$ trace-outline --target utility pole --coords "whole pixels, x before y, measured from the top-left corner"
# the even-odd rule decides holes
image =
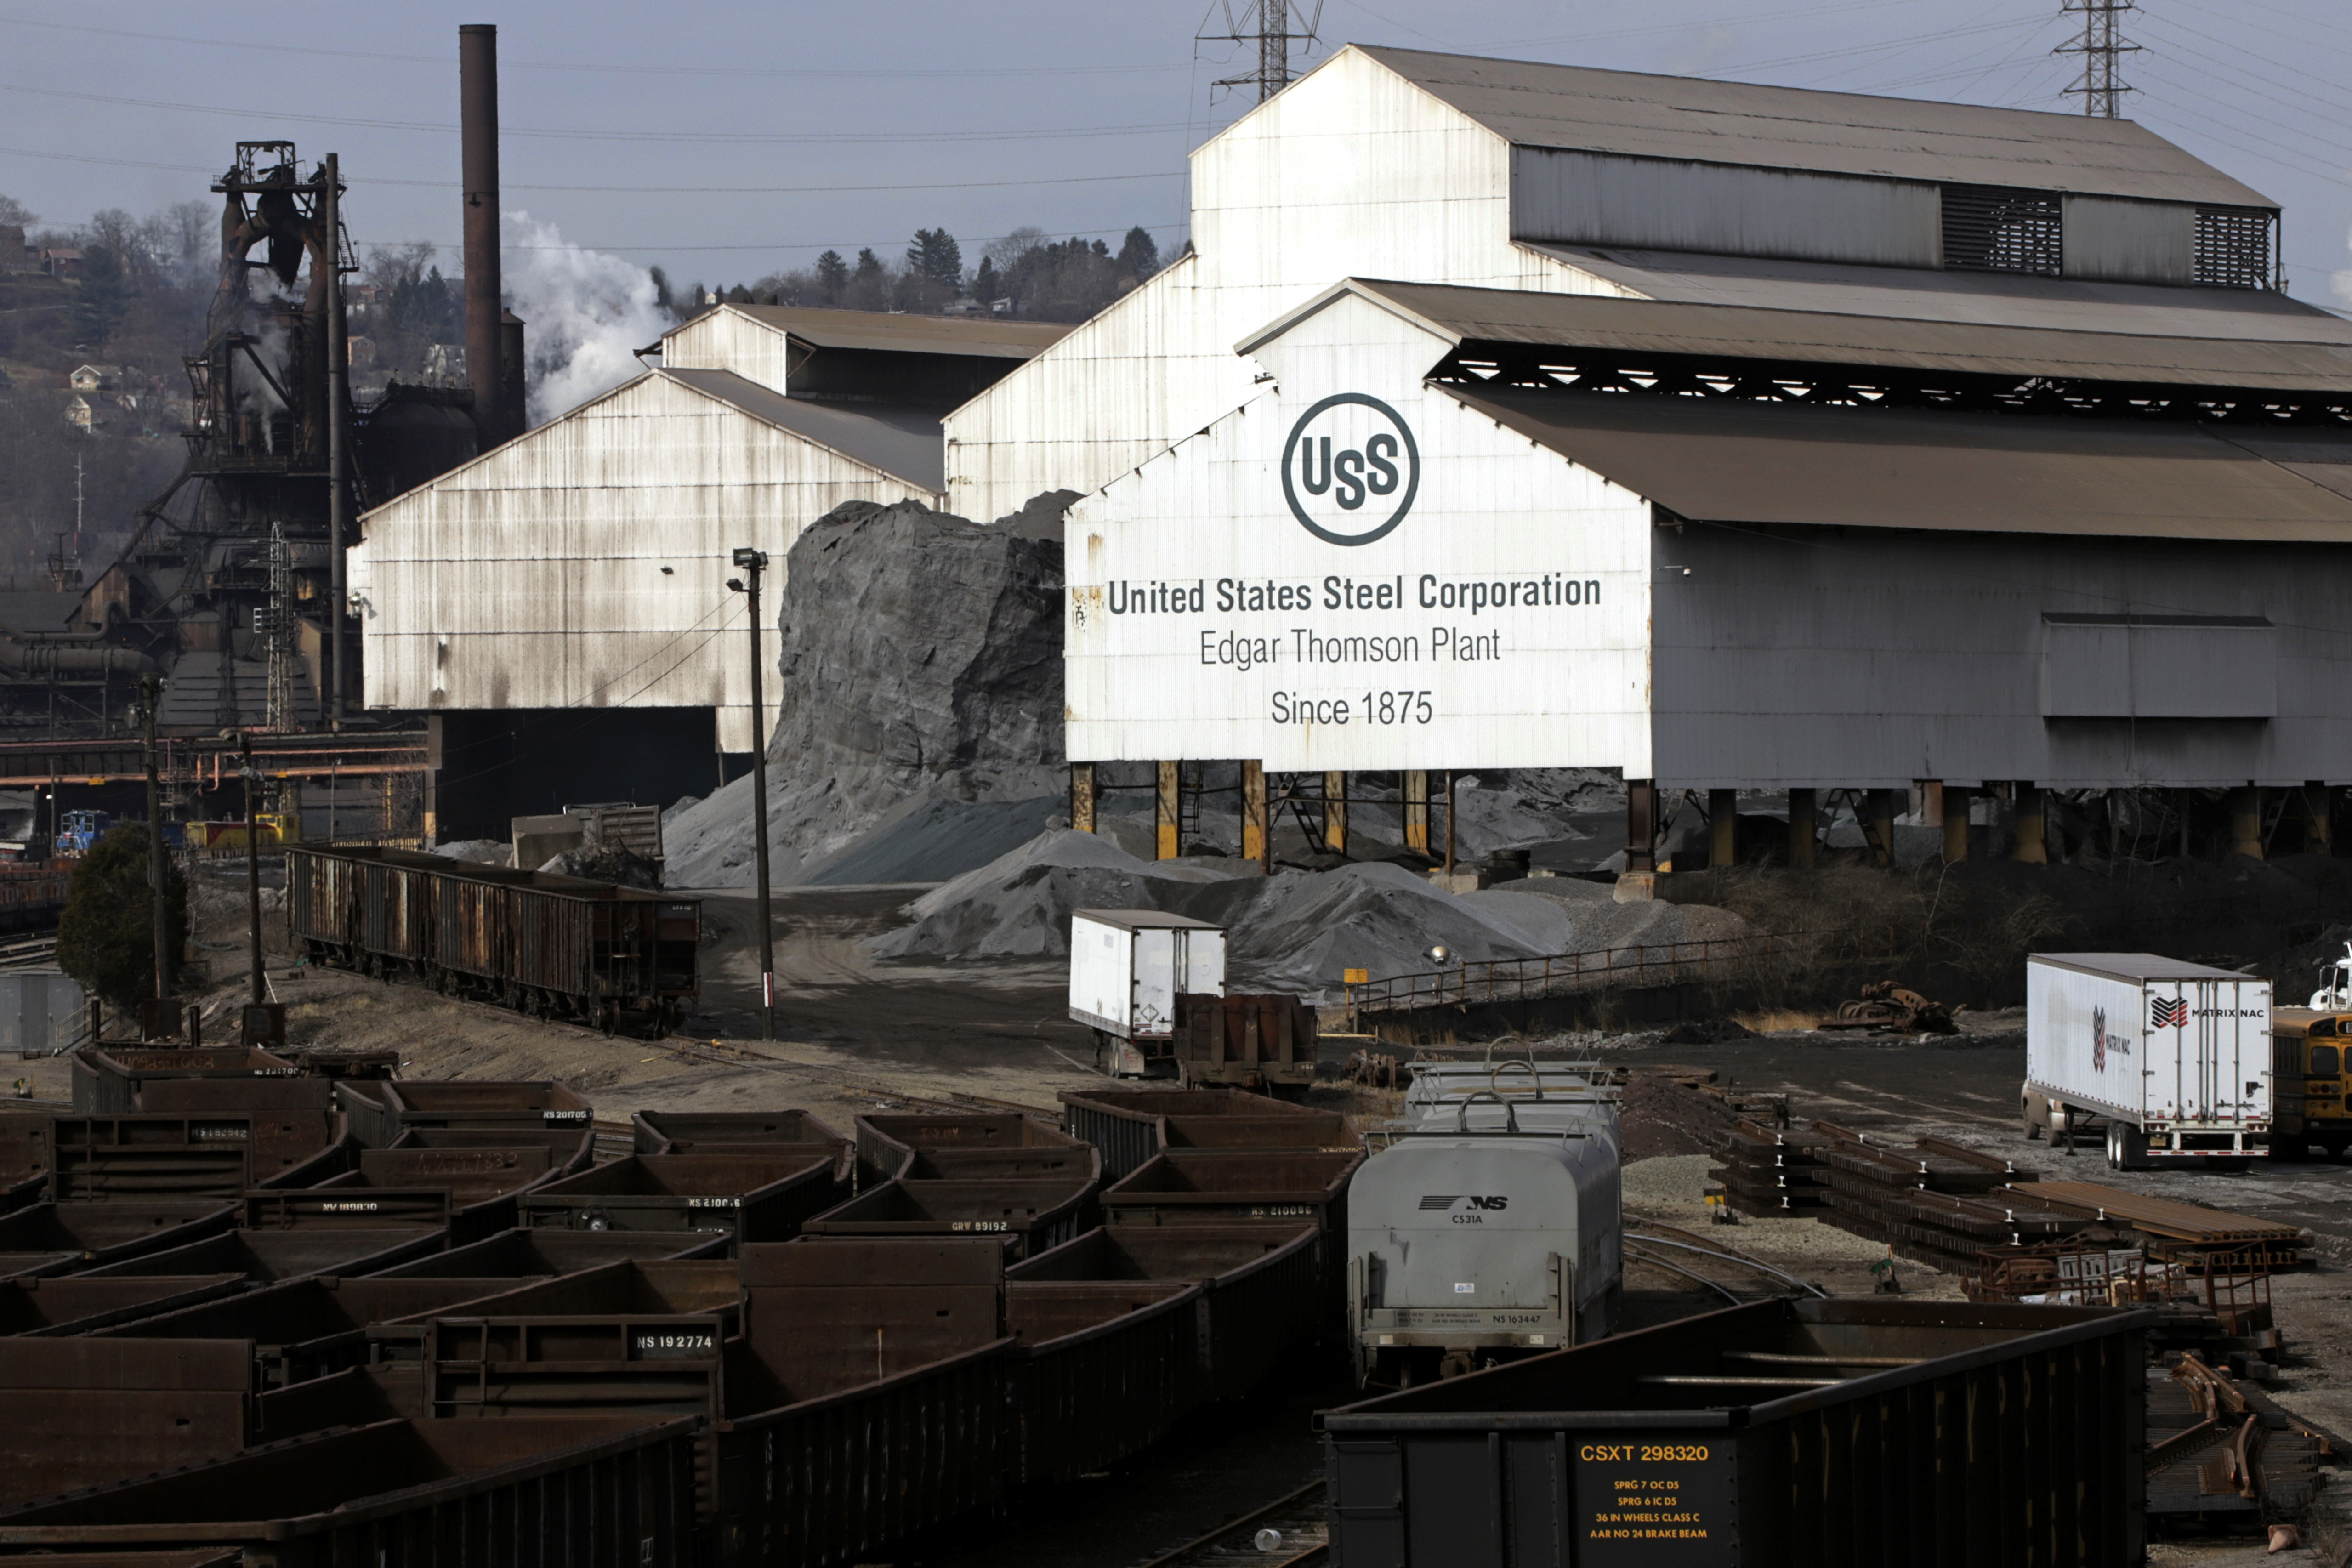
[[[325,236],[323,261],[327,270],[328,460],[331,631],[327,660],[331,680],[329,715],[331,726],[339,731],[345,714],[345,698],[349,689],[348,590],[346,548],[349,538],[349,444],[347,428],[349,347],[343,289],[339,155],[331,153],[325,160],[320,201]],[[272,606],[288,620],[278,633],[291,640],[293,606],[286,604]]]
[[[239,731],[240,771],[244,790],[244,810],[247,855],[250,974],[250,1003],[259,1007],[267,1003],[260,891],[258,883],[257,804],[262,775],[254,763],[249,733]]]
[[[150,832],[151,934],[152,946],[154,995],[159,1003],[171,996],[171,955],[169,952],[168,861],[164,847],[157,744],[157,723],[161,689],[160,679],[151,671],[140,679],[143,708],[143,754],[147,814]]]
[[[1255,47],[1255,64],[1243,74],[1215,82],[1218,87],[1255,87],[1259,103],[1270,99],[1292,80],[1291,47],[1294,41],[1303,45],[1302,55],[1317,42],[1321,0],[1313,0],[1311,11],[1295,31],[1293,0],[1251,0],[1236,14],[1232,0],[1224,0],[1223,13],[1228,31],[1221,34],[1202,34],[1200,37]]]
[[[2121,14],[2136,9],[2134,0],[2061,0],[2066,14],[2081,13],[2084,25],[2080,41],[2060,46],[2052,52],[2084,56],[2083,70],[2075,83],[2063,90],[2066,96],[2081,96],[2086,116],[2118,119],[2121,96],[2137,89],[2118,79],[2119,55],[2141,50],[2139,46],[2124,41],[2118,30]]]
[[[762,692],[761,624],[760,604],[761,574],[769,562],[765,552],[746,547],[734,550],[731,563],[744,572],[745,578],[728,580],[729,589],[747,594],[750,626],[751,711],[753,752],[755,857],[762,994],[762,1041],[775,1039],[775,1017],[771,877]]]

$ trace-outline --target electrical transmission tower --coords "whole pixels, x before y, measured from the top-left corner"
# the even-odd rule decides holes
[[[1202,38],[1255,47],[1256,54],[1255,68],[1213,84],[1219,87],[1255,87],[1260,103],[1271,98],[1293,79],[1291,45],[1297,43],[1302,58],[1318,40],[1321,0],[1315,0],[1302,25],[1294,27],[1300,8],[1290,0],[1249,0],[1237,13],[1232,0],[1222,0],[1226,32],[1201,34]]]
[[[2119,58],[2123,53],[2138,52],[2140,46],[2123,41],[2118,29],[2121,14],[2136,9],[2133,0],[2061,0],[2064,12],[2083,14],[2084,26],[2080,41],[2058,47],[2053,52],[2084,56],[2083,70],[2075,84],[2064,89],[2067,96],[2082,96],[2086,116],[2118,119],[2121,95],[2137,89],[2118,79]]]

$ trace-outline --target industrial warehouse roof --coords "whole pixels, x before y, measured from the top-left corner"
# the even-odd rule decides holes
[[[2274,207],[2278,205],[2133,121],[1425,52],[1356,45],[1363,53],[1514,143],[1640,156],[1927,181],[1990,184],[2235,205]]]
[[[721,305],[815,348],[876,351],[1026,360],[1037,354],[1073,330],[1069,324],[1021,321],[992,316],[953,317],[805,308],[793,306]]]
[[[2352,543],[2352,433],[2238,432],[2207,426],[1883,410],[1807,409],[1759,403],[1444,388],[1468,407],[1687,519],[1717,522],[1906,528],[1992,532]]]
[[[2300,392],[2352,394],[2352,323],[2316,312],[2305,319],[2318,341],[2209,337],[2022,327],[1381,281],[1349,280],[1242,345],[1244,353],[1342,292],[1360,292],[1450,340],[1664,355],[1809,363],[2010,376],[2037,376]]]
[[[1519,241],[1526,247],[1557,258],[1643,298],[1680,302],[1728,304],[2005,325],[2042,326],[2167,334],[2352,341],[2352,324],[2277,290],[2122,283],[1965,270],[1937,270]]]
[[[818,444],[936,495],[945,493],[944,446],[938,409],[868,403],[838,404],[788,397],[730,371],[704,369],[666,369],[656,374],[727,405],[754,418]]]

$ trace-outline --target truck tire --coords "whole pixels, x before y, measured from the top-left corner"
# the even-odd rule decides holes
[[[2145,1168],[2147,1163],[2143,1149],[2143,1135],[2140,1130],[2112,1119],[2107,1125],[2107,1155],[2111,1169],[2130,1170]]]
[[[2030,1089],[2021,1092],[2021,1112],[2023,1138],[2029,1142],[2040,1140],[2049,1124],[2049,1103],[2046,1097]]]

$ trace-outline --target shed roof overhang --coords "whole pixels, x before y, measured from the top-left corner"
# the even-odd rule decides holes
[[[2239,430],[2200,425],[1787,405],[1443,386],[1464,405],[1685,519],[1720,523],[1918,529],[1987,532],[2352,544],[2352,433]]]

